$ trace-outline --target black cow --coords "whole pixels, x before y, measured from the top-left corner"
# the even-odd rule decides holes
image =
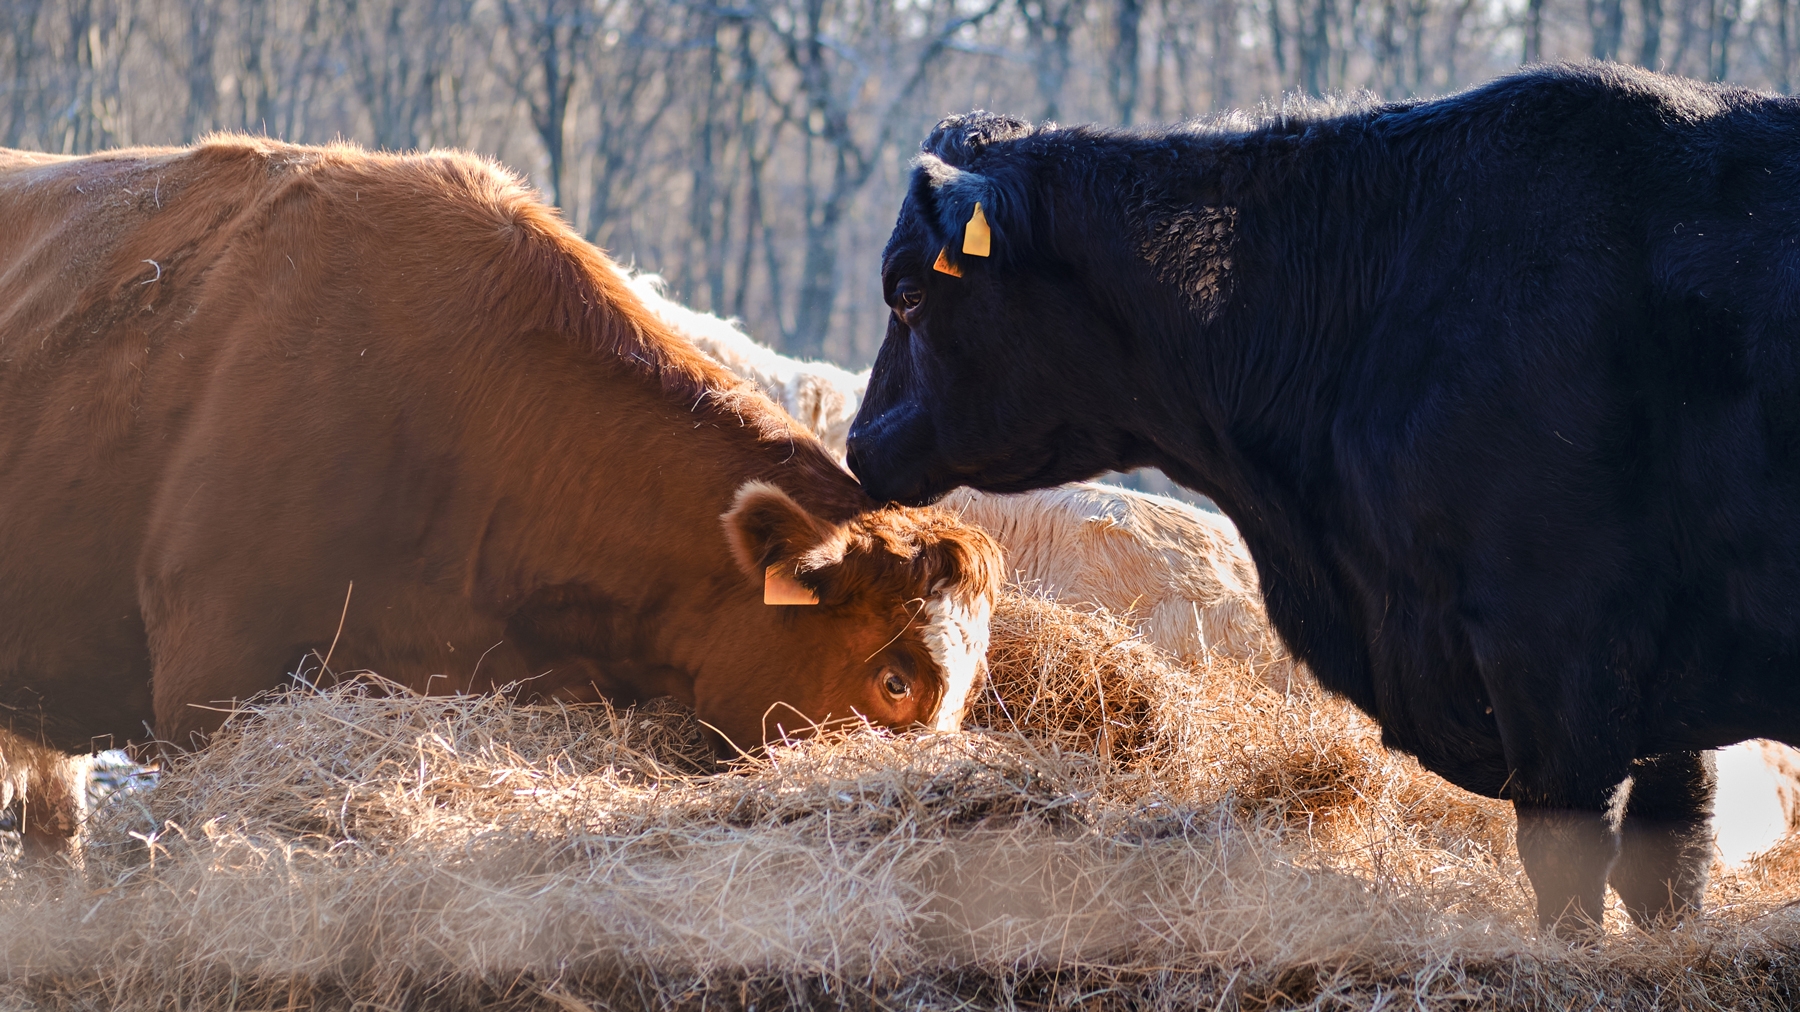
[[[849,443],[849,464],[875,497],[923,504],[960,485],[1007,493],[1149,464],[1213,498],[1238,524],[1255,559],[1274,625],[1323,682],[1381,722],[1386,741],[1465,789],[1515,802],[1520,856],[1537,892],[1539,919],[1581,932],[1599,918],[1608,877],[1640,924],[1695,910],[1705,885],[1714,776],[1701,751],[1759,735],[1800,744],[1800,102],[1610,65],[1534,69],[1446,99],[1279,115],[1255,126],[1198,124],[1158,132],[1042,127],[980,112],[944,120],[925,142],[882,267],[892,319]]]

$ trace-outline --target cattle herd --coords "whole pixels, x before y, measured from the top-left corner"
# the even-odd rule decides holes
[[[945,119],[924,143],[882,265],[889,332],[869,373],[789,360],[605,258],[504,169],[464,154],[389,155],[241,137],[77,157],[0,151],[0,700],[8,721],[0,801],[17,804],[32,853],[67,850],[81,821],[67,755],[104,743],[179,750],[202,746],[229,703],[299,678],[370,669],[419,692],[496,691],[574,702],[674,696],[694,708],[721,758],[841,721],[954,731],[985,672],[988,615],[1003,577],[1139,618],[1146,638],[1184,658],[1242,657],[1276,690],[1307,673],[1381,722],[1387,742],[1464,789],[1514,802],[1518,845],[1545,927],[1581,937],[1594,930],[1609,883],[1640,925],[1669,925],[1697,909],[1707,880],[1715,749],[1751,738],[1800,738],[1800,102],[1609,66],[1535,69],[1456,96],[1152,130],[1045,127],[979,112]],[[1151,465],[1216,501],[1224,515],[1080,481]]]

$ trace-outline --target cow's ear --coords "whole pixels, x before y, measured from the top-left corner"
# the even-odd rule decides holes
[[[918,157],[912,184],[913,205],[922,212],[934,246],[946,251],[953,264],[966,264],[968,256],[983,257],[997,255],[1003,250],[1012,230],[1002,225],[1002,220],[1011,209],[1005,196],[988,176],[955,167],[928,152]]]
[[[799,582],[802,558],[833,541],[834,527],[811,514],[780,488],[761,481],[748,481],[738,489],[732,508],[721,517],[736,564],[750,577],[763,585],[770,603],[816,603],[816,593]],[[815,597],[812,601],[798,600],[809,593]]]

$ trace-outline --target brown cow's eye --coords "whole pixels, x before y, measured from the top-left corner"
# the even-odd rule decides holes
[[[883,675],[883,688],[891,696],[897,699],[904,698],[910,694],[911,688],[910,684],[906,678],[898,672],[888,668]]]

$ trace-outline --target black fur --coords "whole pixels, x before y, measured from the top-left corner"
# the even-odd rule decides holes
[[[1521,817],[1521,849],[1547,921],[1569,906],[1592,918],[1618,843],[1604,816],[1635,760],[1667,755],[1670,774],[1648,777],[1631,809],[1689,836],[1710,805],[1711,782],[1694,752],[1756,736],[1800,743],[1800,102],[1602,64],[1532,70],[1444,100],[1286,114],[1249,127],[1191,126],[1158,133],[1043,127],[979,113],[947,120],[929,137],[884,260],[884,292],[917,287],[926,297],[908,321],[896,311],[850,439],[850,465],[876,497],[924,503],[959,485],[1012,492],[1150,464],[1211,497],[1236,521],[1257,563],[1273,623],[1324,683],[1381,721],[1387,741],[1468,790],[1513,799]],[[1643,909],[1645,920],[1679,911],[1693,896],[1692,847],[1670,844],[1669,903]],[[961,256],[960,232],[976,199],[993,227],[994,257]],[[1659,851],[1633,843],[1633,910],[1648,903],[1643,855]],[[944,247],[963,277],[930,269]]]

